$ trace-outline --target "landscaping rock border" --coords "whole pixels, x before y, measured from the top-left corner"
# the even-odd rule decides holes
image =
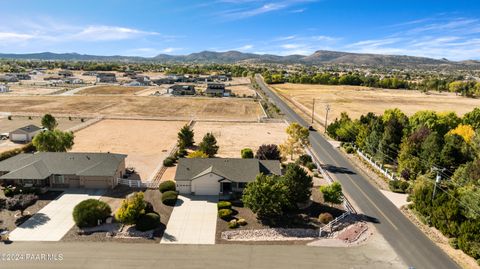
[[[318,237],[318,230],[314,229],[288,228],[272,228],[270,229],[246,230],[227,231],[222,233],[221,238],[225,240],[238,241],[276,241],[299,240],[310,240],[314,239]]]

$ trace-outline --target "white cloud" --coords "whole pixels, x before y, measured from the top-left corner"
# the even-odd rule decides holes
[[[98,25],[96,26],[87,26],[77,33],[71,33],[67,38],[83,40],[92,41],[109,41],[129,39],[135,38],[143,36],[154,35],[159,35],[155,32],[149,32],[143,31],[136,29],[123,27],[113,26]]]
[[[29,40],[35,37],[34,36],[34,35],[18,33],[10,32],[0,32],[0,41],[3,42],[17,42],[21,41],[21,42]]]
[[[366,53],[391,54],[397,54],[438,58],[446,58],[452,60],[479,59],[480,55],[480,20],[476,19],[464,18],[436,19],[429,18],[425,19],[420,19],[394,25],[392,27],[398,30],[386,38],[362,40],[349,44],[344,45],[342,49],[353,52]]]

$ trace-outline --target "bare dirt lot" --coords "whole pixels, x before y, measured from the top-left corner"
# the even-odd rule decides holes
[[[42,114],[46,112],[59,115],[88,115],[95,116],[100,115],[107,116],[144,117],[186,119],[196,118],[203,119],[246,120],[251,120],[255,121],[262,112],[259,103],[252,100],[241,99],[213,98],[172,98],[164,97],[130,96],[0,96],[0,111],[5,112],[40,113]]]
[[[255,96],[255,92],[251,86],[250,79],[248,78],[239,77],[235,77],[230,81],[226,83],[226,87],[231,90],[237,96],[243,97],[244,96],[248,97],[249,96]]]
[[[193,127],[195,134],[195,140],[197,144],[201,142],[202,137],[208,132],[212,132],[216,138],[219,149],[217,156],[222,157],[233,157],[237,158],[241,157],[240,152],[243,148],[250,148],[255,152],[261,144],[281,144],[286,140],[287,136],[285,132],[287,125],[284,123],[241,123],[209,122],[197,122]]]
[[[116,153],[127,154],[126,167],[134,167],[143,181],[148,181],[152,175],[161,164],[175,144],[178,131],[186,122],[177,121],[129,120],[103,120],[99,122],[75,133],[75,144],[72,151],[77,152],[112,152]]]
[[[420,110],[449,111],[453,111],[460,115],[470,111],[474,108],[480,106],[480,99],[467,98],[448,93],[441,93],[433,92],[426,94],[416,91],[400,90],[378,89],[372,89],[365,87],[347,86],[312,85],[298,84],[289,84],[273,85],[275,90],[288,100],[292,101],[298,106],[311,113],[313,97],[316,99],[315,113],[317,118],[323,122],[325,115],[325,107],[327,103],[332,107],[328,118],[332,120],[340,116],[341,112],[347,111],[351,118],[358,118],[363,114],[370,112],[381,114],[387,109],[398,108],[408,115],[411,115]]]
[[[135,95],[138,92],[142,91],[147,87],[131,87],[127,86],[111,85],[104,85],[102,86],[90,87],[82,90],[75,94],[82,95],[92,95],[111,94]]]

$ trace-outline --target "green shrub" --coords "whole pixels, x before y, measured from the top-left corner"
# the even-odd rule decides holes
[[[218,211],[218,215],[221,219],[226,220],[230,220],[232,216],[233,212],[231,209],[221,209]]]
[[[75,222],[78,227],[92,227],[97,225],[99,220],[104,220],[112,214],[111,209],[109,205],[105,202],[94,199],[89,199],[83,201],[76,205],[73,211],[73,218]]]
[[[167,191],[176,191],[176,186],[175,182],[168,180],[170,181],[165,181],[160,184],[159,187],[160,192],[163,193]]]
[[[399,180],[391,180],[389,183],[389,187],[392,192],[401,193],[406,193],[410,185],[407,181]]]
[[[246,220],[242,218],[241,218],[237,220],[237,222],[239,225],[244,226],[248,224]]]
[[[455,249],[458,249],[459,248],[458,243],[458,239],[456,238],[450,238],[448,241],[451,247]]]
[[[217,206],[218,210],[225,209],[231,209],[232,206],[231,202],[227,201],[219,201],[217,204]]]
[[[174,166],[175,161],[172,157],[168,157],[163,161],[163,165],[167,167],[171,167]]]
[[[177,152],[176,151],[176,156],[179,158],[185,158],[183,157],[187,156],[188,153],[186,149],[184,148],[179,148]]]
[[[174,206],[176,202],[178,196],[176,192],[174,191],[167,191],[163,193],[161,199],[163,204],[171,206]]]
[[[355,150],[352,146],[349,146],[345,147],[345,149],[346,153],[351,154],[355,152]]]
[[[233,219],[234,220],[231,220],[228,222],[228,226],[230,229],[234,229],[239,227],[239,222],[238,224],[237,220]]]
[[[321,213],[319,216],[319,221],[323,224],[327,224],[331,221],[333,220],[333,216],[330,213],[326,212],[325,213]]]
[[[154,213],[155,212],[152,203],[151,203],[147,201],[145,201],[145,210],[144,208],[145,214],[151,213]]]
[[[252,150],[253,149],[247,148],[245,148],[241,150],[241,158],[246,159],[250,158],[254,158],[254,154]]]
[[[301,165],[305,165],[304,166],[308,163],[314,162],[313,161],[311,156],[307,154],[304,154],[300,156],[299,157],[296,162]]]
[[[317,169],[317,167],[315,163],[311,162],[310,162],[305,165],[310,171],[314,171],[312,170]]]
[[[158,214],[154,213],[146,213],[148,214],[141,215],[137,221],[136,224],[135,228],[140,231],[146,231],[151,230],[157,228],[160,224],[160,217]]]

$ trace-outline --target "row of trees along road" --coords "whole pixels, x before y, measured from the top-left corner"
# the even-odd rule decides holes
[[[396,170],[399,177],[410,186],[407,190],[413,203],[410,208],[420,215],[424,222],[437,228],[445,235],[451,238],[451,245],[459,248],[476,259],[480,259],[480,107],[460,117],[453,112],[439,113],[432,111],[420,111],[409,117],[398,109],[386,110],[382,116],[369,113],[353,121],[345,112],[327,127],[327,131],[330,136],[338,140],[348,143],[353,143],[376,160]],[[442,179],[439,184],[434,185],[437,175]]]

